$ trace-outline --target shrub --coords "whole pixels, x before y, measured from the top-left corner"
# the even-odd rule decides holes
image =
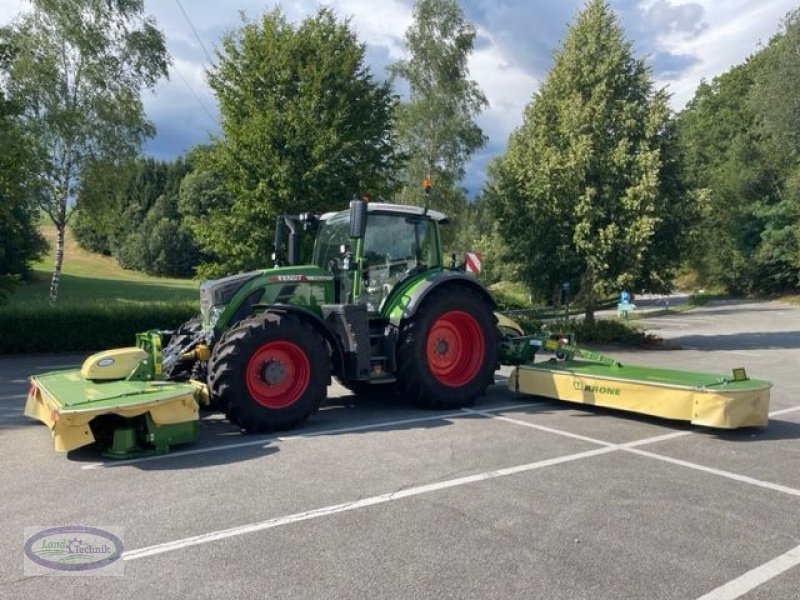
[[[525,315],[512,315],[511,318],[522,327],[526,334],[536,334],[542,331],[544,325],[543,321],[533,316]]]
[[[530,309],[534,308],[525,289],[521,284],[506,282],[501,282],[490,287],[491,292],[498,304],[498,310],[517,310]]]
[[[51,306],[7,306],[0,309],[0,354],[10,354],[44,352],[92,351],[134,345],[135,333],[152,329],[173,329],[198,314],[197,306],[191,303],[154,303],[149,305],[127,304],[98,304]]]
[[[591,323],[584,321],[570,321],[567,328],[575,334],[577,343],[581,344],[592,343],[607,343],[639,346],[656,345],[659,340],[655,336],[646,333],[637,327],[619,320],[611,319],[601,319]]]
[[[714,301],[715,301],[731,297],[724,294],[706,293],[704,290],[700,290],[690,295],[688,301],[690,305],[697,306],[702,306]]]

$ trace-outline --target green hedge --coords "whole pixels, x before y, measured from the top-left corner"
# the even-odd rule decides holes
[[[189,303],[167,304],[155,303],[150,305],[130,304],[119,304],[107,305],[87,304],[83,306],[5,306],[0,308],[0,354],[18,354],[42,352],[94,351],[134,345],[136,333],[152,329],[172,329],[199,313],[197,307]]]
[[[660,339],[643,331],[634,325],[615,319],[602,319],[590,324],[585,321],[570,321],[568,329],[575,333],[576,340],[579,344],[594,343],[604,343],[621,344],[635,346],[645,346],[658,345]]]
[[[534,308],[529,301],[521,286],[510,284],[505,286],[496,285],[491,287],[490,291],[497,303],[499,310],[521,310]]]
[[[608,319],[596,320],[592,325],[583,320],[571,319],[567,321],[561,320],[547,322],[528,315],[509,315],[513,320],[522,327],[527,334],[540,334],[546,327],[549,332],[570,332],[574,334],[578,344],[616,344],[636,346],[658,346],[662,340],[654,335],[645,332],[635,325],[616,319]]]

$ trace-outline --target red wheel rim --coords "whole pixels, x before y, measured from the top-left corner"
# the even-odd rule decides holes
[[[485,350],[484,334],[475,318],[467,312],[455,310],[444,313],[435,321],[427,337],[426,346],[426,354],[430,371],[439,382],[449,387],[460,387],[472,381],[480,370],[484,360]]]
[[[251,356],[246,369],[246,384],[253,399],[262,406],[273,409],[284,408],[296,402],[309,386],[311,371],[309,361],[304,351],[296,344],[286,341],[275,341],[264,344]]]

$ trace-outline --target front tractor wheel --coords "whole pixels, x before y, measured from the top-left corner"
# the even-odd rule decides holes
[[[398,348],[398,379],[403,392],[420,405],[431,408],[453,408],[467,405],[483,393],[492,381],[497,362],[497,328],[492,310],[485,300],[469,289],[454,290],[445,288],[431,293],[413,317],[402,326]]]
[[[249,432],[284,430],[298,425],[314,413],[325,398],[330,369],[328,352],[324,341],[318,333],[296,316],[267,313],[241,322],[224,336],[215,348],[210,364],[210,384],[212,398],[218,406],[224,407],[229,420]]]

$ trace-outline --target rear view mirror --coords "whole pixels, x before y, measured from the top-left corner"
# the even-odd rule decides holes
[[[365,233],[367,217],[367,201],[362,199],[355,199],[350,202],[350,237],[356,239],[360,239],[364,237]]]

